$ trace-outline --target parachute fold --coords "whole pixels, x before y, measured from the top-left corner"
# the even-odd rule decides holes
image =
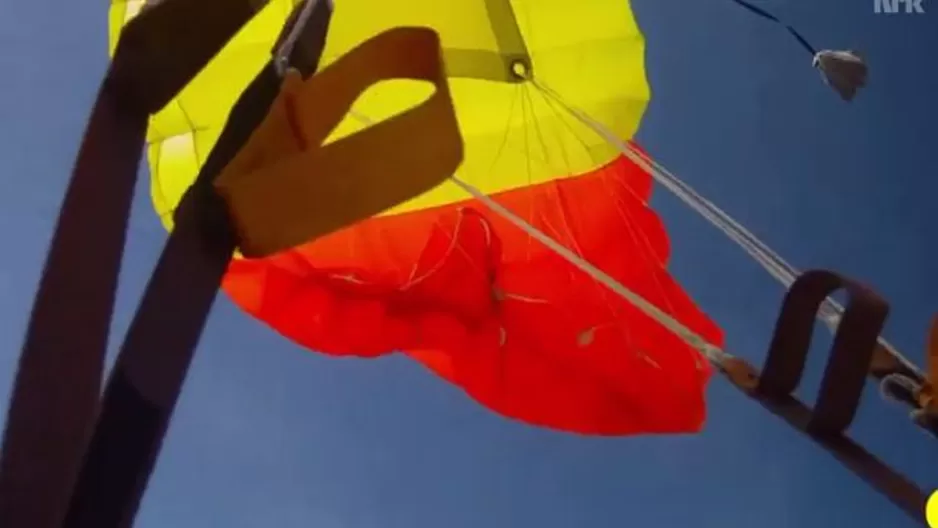
[[[262,258],[234,258],[223,288],[242,309],[302,346],[331,355],[373,357],[400,350],[496,412],[533,424],[588,434],[624,434],[697,431],[705,417],[704,389],[712,370],[705,357],[650,316],[594,280],[576,264],[537,241],[532,232],[545,234],[674,318],[707,341],[720,346],[723,335],[666,271],[669,242],[661,221],[648,206],[652,178],[569,111],[571,106],[599,120],[620,138],[630,139],[638,128],[650,94],[644,70],[644,39],[625,0],[584,0],[576,4],[549,0],[412,0],[390,3],[380,0],[341,0],[336,3],[322,64],[327,67],[368,38],[396,26],[431,26],[440,36],[450,92],[464,143],[464,161],[452,180],[356,224]],[[292,2],[273,0],[171,104],[152,119],[149,132],[153,204],[169,229],[173,211],[218,136],[233,101],[267,59]],[[382,83],[360,97],[326,143],[346,137],[423,99],[427,90],[417,82]],[[114,2],[111,13],[112,37],[132,13],[129,2]],[[528,229],[524,231],[491,208],[493,203],[522,218]]]

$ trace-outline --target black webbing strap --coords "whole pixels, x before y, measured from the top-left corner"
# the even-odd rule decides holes
[[[767,358],[761,374],[749,364],[737,358],[724,363],[723,369],[732,383],[767,409],[816,442],[856,475],[880,492],[912,518],[924,524],[925,494],[917,485],[849,438],[846,432],[856,413],[877,342],[888,313],[888,306],[875,292],[843,276],[824,270],[812,270],[802,274],[789,289],[778,318]],[[834,340],[822,380],[817,401],[812,409],[791,395],[800,384],[806,363],[817,312],[826,298],[841,288],[848,294],[848,301]]]
[[[209,227],[205,221],[225,212],[207,210],[216,203],[209,189],[202,184],[192,187],[176,217],[176,224],[162,252],[129,328],[105,391],[100,414],[76,487],[65,525],[71,527],[99,526],[104,527],[130,526],[164,436],[171,415],[233,249],[235,238],[225,221]],[[263,117],[265,99],[273,99],[279,89],[279,78],[269,66],[256,79],[240,101],[240,108]],[[230,148],[237,136],[244,136],[244,129],[228,126],[218,143],[219,150]],[[251,126],[234,119],[237,114],[233,111],[231,123]]]
[[[69,527],[125,528],[131,526],[155,463],[187,372],[236,244],[236,237],[230,226],[224,205],[211,186],[213,180],[246,142],[265,116],[279,92],[281,78],[271,61],[255,78],[232,109],[222,133],[176,213],[175,224],[130,326],[105,392],[100,415],[64,526]],[[328,2],[318,2],[312,17],[306,23],[288,63],[306,76],[316,71],[332,7]]]
[[[125,29],[94,104],[59,215],[34,303],[11,397],[0,459],[0,526],[7,528],[51,528],[60,526],[98,406],[103,365],[124,242],[148,116],[169,102],[255,13],[251,0],[166,0],[135,18]]]
[[[64,202],[35,300],[13,388],[0,461],[0,525],[18,528],[36,527],[51,528],[59,526],[97,408],[107,340],[128,215],[148,117],[146,110],[120,105],[108,80],[104,82],[93,111]]]

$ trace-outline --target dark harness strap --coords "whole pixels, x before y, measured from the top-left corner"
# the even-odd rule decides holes
[[[853,441],[845,432],[854,418],[874,355],[874,351],[888,313],[888,307],[884,300],[871,290],[854,281],[830,271],[812,270],[802,274],[789,289],[778,318],[769,351],[761,374],[746,362],[736,358],[723,365],[724,373],[738,388],[829,452],[847,468],[882,494],[911,517],[924,524],[925,494],[918,486]],[[801,382],[809,351],[816,315],[825,299],[838,290],[844,290],[848,296],[848,302],[836,334],[822,380],[816,404],[811,409],[792,395]]]
[[[149,115],[169,102],[255,13],[251,0],[167,0],[141,14],[126,26],[95,102],[64,199],[34,303],[12,393],[0,460],[0,526],[15,528],[53,528],[61,525],[98,408],[105,352],[136,177]]]
[[[187,373],[237,241],[224,204],[214,191],[211,183],[247,141],[254,130],[265,118],[280,89],[281,79],[271,61],[258,74],[233,107],[221,135],[175,214],[175,224],[129,328],[104,395],[100,416],[75,488],[75,492],[64,527],[128,528],[132,525],[157,458]],[[289,63],[307,76],[316,71],[332,9],[328,2],[317,2],[315,11],[304,27]]]

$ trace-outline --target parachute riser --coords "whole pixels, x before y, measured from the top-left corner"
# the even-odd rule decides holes
[[[831,271],[813,270],[801,274],[788,291],[780,312],[762,373],[743,360],[735,357],[726,360],[720,367],[735,386],[826,449],[852,471],[890,499],[896,505],[917,520],[922,520],[926,496],[917,486],[850,439],[845,433],[855,417],[867,375],[882,365],[877,350],[877,338],[883,329],[889,310],[887,303],[873,291],[857,282]],[[817,313],[828,296],[841,289],[846,290],[848,302],[834,340],[822,379],[816,404],[810,408],[793,396],[803,377]]]
[[[168,0],[146,10],[128,25],[118,44],[90,116],[54,232],[36,296],[11,397],[0,465],[0,522],[1,526],[40,528],[61,526],[96,418],[110,324],[129,215],[149,115],[170,101],[253,15],[259,6],[258,0]]]
[[[101,405],[101,410],[64,527],[92,526],[122,528],[131,526],[154,466],[192,359],[237,241],[224,205],[211,186],[213,180],[238,152],[267,113],[280,88],[281,78],[272,59],[258,74],[233,107],[220,137],[176,212],[176,225],[164,248],[126,335]],[[286,47],[278,47],[278,53],[288,57],[286,65],[308,75],[316,71],[331,13],[331,4],[309,0],[295,8],[291,21],[301,24],[298,31],[289,23],[282,31],[290,37],[280,40]],[[309,6],[315,4],[312,16],[296,17],[296,11]]]
[[[172,100],[209,62],[232,37],[266,4],[266,0],[208,0],[196,1],[162,0],[157,4],[152,2],[127,24],[121,32],[112,62],[108,71],[106,83],[118,87],[122,101],[135,101],[149,113],[156,113]]]
[[[776,398],[793,393],[800,384],[806,363],[817,313],[827,297],[842,288],[849,294],[847,306],[836,332],[809,427],[814,432],[821,434],[839,434],[846,430],[854,418],[859,403],[878,337],[883,329],[889,310],[886,302],[869,289],[851,280],[829,271],[812,270],[802,274],[790,288],[783,303],[764,367],[756,390],[763,397]]]

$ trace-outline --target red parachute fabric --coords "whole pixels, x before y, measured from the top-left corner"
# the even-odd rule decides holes
[[[231,265],[223,287],[238,305],[302,346],[331,355],[375,356],[401,350],[497,413],[529,423],[583,434],[610,435],[693,432],[701,429],[705,416],[704,390],[712,371],[706,359],[647,315],[472,198],[462,202],[395,215],[375,217],[292,250],[262,259],[235,259]],[[722,346],[722,333],[665,270],[670,245],[661,221],[647,205],[653,183],[649,175],[623,156],[603,167],[585,174],[495,194],[491,197],[711,342]]]

